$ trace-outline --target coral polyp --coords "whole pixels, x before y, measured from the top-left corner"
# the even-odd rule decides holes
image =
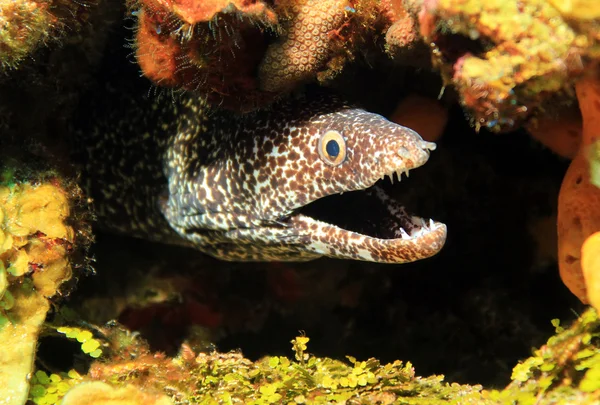
[[[368,0],[359,1],[349,0],[308,0],[294,1],[286,0],[277,2],[276,9],[282,20],[281,25],[282,33],[278,40],[269,45],[260,67],[259,75],[262,88],[267,91],[280,92],[288,91],[303,83],[317,79],[320,83],[325,83],[341,71],[347,61],[352,60],[360,45],[365,45],[365,39],[377,32],[378,25],[384,20],[379,14],[379,2]]]
[[[272,91],[288,90],[298,83],[314,77],[316,73],[324,64],[329,56],[330,47],[332,42],[341,39],[339,31],[347,21],[347,8],[351,9],[348,0],[331,0],[327,1],[311,0],[298,2],[288,2],[282,6],[282,12],[290,17],[284,22],[284,33],[280,40],[270,46],[260,67],[261,84],[264,89]]]

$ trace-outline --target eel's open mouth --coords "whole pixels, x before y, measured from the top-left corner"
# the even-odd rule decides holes
[[[409,214],[401,204],[389,196],[380,183],[387,180],[380,180],[373,186],[364,190],[355,191],[324,197],[307,205],[299,210],[301,214],[351,232],[362,234],[376,239],[395,239],[399,238],[410,239],[431,231],[442,224],[431,219],[426,219]]]
[[[301,208],[296,214],[303,223],[319,223],[339,241],[335,241],[328,237],[323,245],[328,245],[331,256],[344,257],[380,262],[399,263],[422,259],[436,254],[443,246],[446,236],[446,224],[410,214],[401,203],[388,195],[384,189],[389,185],[389,179],[383,179],[366,189],[323,197]],[[331,243],[340,250],[339,255],[330,247]],[[354,246],[343,247],[344,243]]]

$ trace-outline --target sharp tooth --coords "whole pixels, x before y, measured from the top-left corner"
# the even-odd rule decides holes
[[[409,170],[408,169],[404,172],[407,178],[409,177]]]
[[[405,228],[400,228],[400,232],[403,239],[410,239],[410,235],[403,229]]]
[[[388,175],[392,184],[394,183],[394,181],[393,174],[389,174],[391,175]]]
[[[431,219],[429,219],[429,226],[432,230],[435,226],[435,224],[433,220]]]
[[[419,222],[420,221],[422,227],[427,227],[427,224],[423,218],[419,218]]]

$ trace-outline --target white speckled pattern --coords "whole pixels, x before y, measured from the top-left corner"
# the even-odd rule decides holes
[[[351,191],[368,189],[384,176],[407,172],[424,164],[435,145],[424,141],[413,131],[390,122],[379,115],[348,106],[333,96],[293,99],[278,103],[272,109],[243,115],[208,110],[202,100],[186,95],[180,100],[150,100],[122,106],[126,118],[106,120],[84,137],[88,153],[86,170],[89,189],[95,200],[101,225],[137,236],[191,245],[204,252],[224,260],[308,260],[323,256],[392,263],[408,262],[432,256],[442,248],[446,235],[446,225],[433,222],[410,234],[391,239],[382,239],[343,229],[303,214],[298,210],[319,198]],[[317,150],[320,137],[329,131],[337,131],[345,141],[345,160],[337,166],[327,164]],[[398,209],[389,208],[389,214],[398,216]]]

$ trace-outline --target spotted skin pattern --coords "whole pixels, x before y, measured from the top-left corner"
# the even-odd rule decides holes
[[[111,115],[94,123],[92,129],[79,133],[85,145],[85,178],[88,189],[95,202],[99,224],[107,228],[143,238],[189,245],[220,259],[240,261],[304,261],[324,256],[390,263],[410,262],[434,255],[442,248],[446,235],[446,226],[439,223],[411,238],[379,239],[346,230],[302,214],[299,209],[322,197],[370,187],[385,174],[412,169],[424,164],[435,145],[424,141],[414,131],[390,122],[381,116],[350,106],[330,95],[290,99],[278,103],[270,109],[239,115],[209,109],[199,98],[185,95],[175,100],[152,97],[119,103],[121,117]],[[337,166],[329,165],[318,153],[319,138],[329,131],[338,131],[345,140],[346,159]]]

